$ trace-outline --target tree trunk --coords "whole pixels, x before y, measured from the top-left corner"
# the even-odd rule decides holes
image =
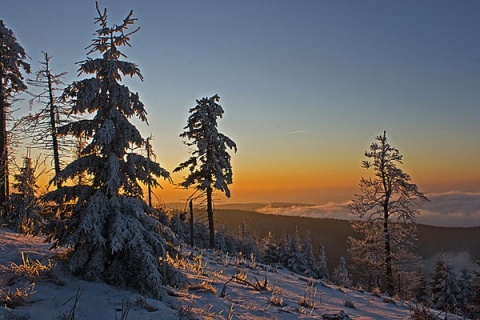
[[[50,107],[50,127],[52,140],[52,144],[54,157],[54,164],[55,174],[57,178],[60,171],[59,149],[57,137],[57,123],[56,118],[57,120],[56,114],[57,116],[56,108],[54,102],[55,102],[53,94],[52,80],[52,76],[49,71],[48,62],[48,57],[45,52],[45,56],[47,75],[48,84]],[[57,181],[55,177],[55,182],[57,189],[62,187],[62,183]]]
[[[194,224],[193,207],[193,200],[190,200],[189,204],[190,216],[190,242],[192,247],[194,247]]]
[[[382,204],[383,208],[384,236],[385,266],[386,286],[386,290],[388,295],[393,296],[395,291],[393,281],[392,261],[391,246],[389,228],[388,224],[390,215],[390,210],[389,205],[391,196],[393,191],[391,185],[388,180],[387,165],[386,154],[387,156],[386,134],[385,130],[382,141],[380,168],[381,176],[385,198]]]
[[[149,178],[147,185],[148,205],[151,207],[152,207],[152,199],[151,180],[150,159],[150,138],[147,138],[146,140],[146,144],[147,158],[149,162],[148,167],[148,180]]]
[[[6,126],[6,112],[7,104],[5,100],[6,97],[4,93],[3,80],[3,71],[0,67],[0,127],[0,172],[0,207],[1,213],[0,215],[5,214],[5,209],[4,205],[7,199],[7,190],[8,182],[7,183],[8,176],[7,157],[8,151],[7,153]]]
[[[215,248],[215,239],[214,222],[213,217],[212,196],[212,188],[209,186],[206,191],[207,191],[207,211],[209,227],[210,239],[210,248]]]
[[[385,263],[386,285],[386,292],[391,296],[393,296],[395,291],[393,282],[392,259],[391,253],[390,238],[388,223],[388,216],[384,217],[384,234],[385,242],[384,246],[385,252]]]

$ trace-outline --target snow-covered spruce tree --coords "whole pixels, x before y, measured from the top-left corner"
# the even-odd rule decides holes
[[[138,94],[130,91],[128,87],[120,83],[123,76],[143,78],[137,65],[121,59],[127,57],[119,51],[121,46],[129,45],[130,36],[138,30],[131,31],[127,30],[135,21],[132,10],[120,25],[107,26],[107,10],[100,11],[97,4],[99,30],[87,54],[100,53],[98,58],[88,58],[80,63],[79,74],[92,74],[93,77],[74,82],[65,89],[65,97],[71,100],[73,113],[82,115],[89,113],[90,117],[59,127],[59,133],[86,137],[86,144],[78,158],[66,166],[56,177],[60,183],[71,180],[76,184],[66,184],[47,195],[47,199],[60,203],[73,202],[74,206],[71,219],[58,223],[54,228],[52,237],[56,246],[67,246],[73,249],[68,260],[68,267],[73,273],[90,280],[104,280],[117,286],[134,288],[145,294],[159,296],[162,282],[173,279],[165,279],[163,260],[174,233],[150,216],[157,213],[142,200],[142,189],[139,182],[156,184],[150,173],[158,177],[168,178],[170,174],[156,163],[133,151],[133,147],[143,148],[145,141],[134,125],[128,119],[135,116],[146,123],[146,112]],[[86,173],[90,178],[77,183],[78,176]]]
[[[279,247],[276,240],[271,232],[267,232],[269,233],[263,238],[261,243],[262,249],[263,257],[262,261],[266,264],[272,265],[280,263],[279,251]]]
[[[327,262],[327,258],[324,245],[320,243],[319,252],[317,265],[318,267],[318,277],[319,279],[328,280],[329,278],[329,274]]]
[[[212,198],[214,189],[224,192],[227,197],[230,197],[230,191],[228,185],[232,183],[232,169],[230,161],[231,157],[226,148],[237,151],[237,147],[234,141],[218,131],[217,126],[217,118],[222,118],[224,111],[219,103],[220,98],[217,94],[209,98],[206,97],[196,101],[197,105],[189,110],[190,114],[185,131],[179,136],[187,140],[183,142],[188,146],[196,146],[196,150],[194,150],[191,157],[174,169],[174,173],[189,168],[189,174],[180,185],[185,188],[193,186],[198,190],[206,193],[208,222],[209,226],[209,244],[212,249],[215,245],[215,235]]]
[[[306,271],[306,260],[302,250],[302,243],[297,227],[294,233],[289,239],[288,250],[288,257],[285,267],[292,271],[297,273],[302,274]]]
[[[415,287],[413,292],[415,301],[424,305],[424,306],[431,305],[431,296],[430,287],[426,276],[421,267],[418,268],[417,275],[418,281],[416,282]]]
[[[290,249],[291,247],[291,242],[292,242],[290,234],[284,233],[282,237],[278,240],[278,249],[277,254],[279,261],[280,264],[285,267],[288,265],[288,262],[292,254]]]
[[[312,277],[314,278],[318,278],[319,271],[318,270],[317,260],[315,258],[313,252],[313,248],[310,237],[308,234],[303,241],[301,245],[302,252],[304,257],[305,265],[305,270],[303,273],[304,276]]]
[[[418,189],[417,185],[410,182],[410,176],[397,166],[402,163],[403,157],[398,150],[390,145],[387,140],[386,131],[383,135],[377,136],[371,145],[370,150],[365,152],[365,159],[361,166],[366,169],[372,168],[374,172],[374,177],[360,179],[360,192],[349,205],[351,213],[362,220],[353,223],[353,228],[365,237],[358,239],[351,239],[352,251],[359,250],[365,251],[352,257],[374,255],[376,268],[380,263],[383,269],[383,280],[380,284],[382,289],[391,295],[395,294],[395,270],[402,270],[403,266],[416,269],[411,263],[394,259],[396,257],[404,259],[407,255],[403,250],[409,250],[415,239],[415,218],[418,213],[417,207],[420,201],[429,201]],[[410,258],[415,261],[415,254]],[[372,252],[365,252],[366,249],[372,250]]]
[[[29,234],[38,235],[42,230],[44,221],[41,215],[42,208],[35,193],[38,188],[36,183],[37,179],[35,172],[38,163],[38,159],[34,163],[29,155],[24,157],[23,166],[19,168],[19,172],[13,176],[15,180],[13,184],[15,191],[10,197],[10,204],[11,212],[7,217],[7,224],[18,232],[25,234]]]
[[[477,267],[480,267],[480,258],[476,258],[477,269],[474,274],[474,277],[472,281],[472,293],[470,297],[469,298],[469,306],[470,316],[477,319],[480,318],[480,269]]]
[[[7,119],[8,112],[11,101],[13,95],[19,92],[25,91],[27,88],[23,80],[21,70],[23,69],[26,73],[30,73],[30,64],[26,63],[27,56],[22,46],[18,43],[13,31],[5,26],[3,20],[0,20],[0,216],[6,213],[3,206],[9,194],[8,159]]]
[[[285,267],[291,271],[310,277],[317,277],[317,268],[316,261],[313,254],[313,248],[309,236],[302,240],[299,234],[298,230],[291,236],[288,235],[281,239],[278,252],[283,265]]]
[[[440,256],[436,261],[434,274],[432,276],[431,288],[433,308],[434,308],[448,312],[456,312],[459,306],[457,299],[459,291],[458,285],[455,274],[452,269],[451,265],[446,260],[444,256]]]
[[[57,74],[53,73],[50,62],[52,58],[47,52],[43,52],[43,56],[44,60],[40,62],[42,66],[36,73],[36,77],[27,81],[29,85],[39,88],[41,91],[35,94],[30,102],[32,107],[35,101],[40,106],[37,112],[30,114],[24,118],[28,129],[27,132],[33,139],[33,147],[40,148],[52,152],[52,159],[55,175],[58,175],[61,169],[61,165],[66,164],[62,160],[68,148],[66,142],[58,136],[57,128],[65,124],[67,116],[69,115],[69,110],[62,99],[58,97],[57,92],[62,89],[58,86],[63,85],[62,79],[66,74],[65,72]],[[68,144],[72,146],[73,142]]]
[[[342,286],[347,288],[351,286],[352,284],[351,280],[350,280],[345,258],[342,256],[339,261],[339,265],[335,269],[333,275],[333,282],[337,285]]]
[[[459,291],[457,296],[457,300],[459,304],[459,307],[462,311],[463,315],[468,316],[469,311],[470,299],[474,293],[473,286],[473,274],[471,270],[470,271],[465,265],[460,271],[458,282],[458,287]]]

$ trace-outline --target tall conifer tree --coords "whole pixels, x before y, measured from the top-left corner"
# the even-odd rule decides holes
[[[193,185],[199,190],[206,193],[208,221],[209,225],[210,241],[210,247],[214,249],[215,243],[215,236],[213,214],[213,206],[212,202],[214,189],[224,192],[227,197],[230,197],[230,191],[228,185],[232,183],[232,169],[230,161],[231,157],[226,149],[233,149],[236,153],[237,149],[235,142],[223,134],[218,132],[217,125],[217,119],[223,116],[224,111],[221,105],[217,103],[220,99],[219,95],[215,95],[209,98],[204,98],[196,101],[197,105],[189,110],[191,114],[188,119],[188,123],[180,137],[189,140],[184,143],[190,146],[196,145],[197,149],[193,151],[192,156],[186,161],[180,164],[174,171],[175,172],[188,168],[190,173],[180,185],[187,188]]]
[[[64,168],[56,177],[59,183],[76,179],[79,175],[86,174],[90,177],[70,185],[65,184],[60,188],[48,194],[47,199],[59,202],[74,201],[72,218],[57,225],[53,235],[57,245],[70,246],[73,250],[68,262],[69,268],[75,273],[91,280],[105,280],[115,285],[133,287],[146,294],[156,296],[160,294],[160,286],[165,280],[159,258],[165,257],[167,246],[166,237],[171,237],[171,232],[148,214],[156,213],[142,199],[142,189],[139,183],[156,185],[152,175],[168,178],[170,174],[156,163],[133,151],[133,146],[143,150],[146,141],[129,119],[135,116],[146,123],[146,112],[138,94],[130,91],[128,87],[120,83],[122,76],[143,78],[137,65],[121,59],[127,57],[119,50],[123,46],[130,46],[130,36],[138,30],[128,31],[129,27],[136,21],[130,13],[120,25],[107,25],[107,10],[101,11],[97,4],[98,17],[95,22],[99,24],[96,36],[89,48],[88,54],[101,53],[99,58],[88,58],[80,63],[80,74],[90,74],[94,77],[73,82],[65,91],[65,96],[71,99],[73,113],[82,115],[88,113],[90,117],[59,127],[59,133],[85,137],[86,143],[78,158]]]
[[[12,96],[19,92],[25,91],[27,88],[24,82],[21,70],[30,73],[30,65],[25,61],[27,56],[22,46],[18,43],[13,31],[5,26],[3,20],[0,20],[0,201],[1,211],[4,211],[3,205],[7,199],[9,192],[8,155],[7,118],[7,116]]]

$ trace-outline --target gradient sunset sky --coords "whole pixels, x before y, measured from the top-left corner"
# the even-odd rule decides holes
[[[190,155],[179,137],[186,123],[188,112],[197,99],[219,93],[225,113],[219,122],[219,129],[238,144],[238,152],[232,155],[234,178],[231,202],[281,201],[318,203],[353,199],[360,177],[369,175],[360,166],[364,153],[376,136],[386,130],[390,143],[404,155],[404,169],[424,193],[480,192],[480,1],[322,1],[318,0],[282,1],[265,0],[219,1],[127,1],[109,0],[99,2],[100,7],[108,9],[111,24],[120,23],[132,8],[140,31],[132,37],[132,47],[124,50],[129,60],[138,64],[145,78],[143,83],[137,79],[125,81],[133,91],[138,91],[148,113],[149,126],[138,124],[145,137],[154,134],[154,149],[162,166],[171,171]],[[14,32],[31,59],[32,70],[39,70],[42,50],[52,54],[54,72],[68,72],[65,83],[78,79],[76,62],[84,60],[96,27],[93,23],[96,13],[94,1],[47,0],[43,1],[1,1],[0,17]],[[184,201],[191,192],[182,192],[163,181],[164,190],[156,192],[162,202]],[[180,182],[184,173],[172,175],[176,183]],[[26,109],[26,101],[16,106]]]

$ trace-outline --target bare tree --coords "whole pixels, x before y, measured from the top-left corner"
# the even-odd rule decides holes
[[[3,20],[0,20],[0,166],[1,170],[0,177],[0,205],[3,206],[9,194],[8,178],[8,150],[7,127],[7,113],[10,106],[13,95],[19,92],[25,91],[27,88],[23,80],[21,69],[23,69],[26,73],[30,73],[30,65],[25,62],[27,56],[22,46],[18,43],[13,31],[5,26]]]
[[[30,102],[32,107],[35,101],[41,105],[40,109],[34,114],[29,114],[25,119],[25,123],[28,129],[28,133],[33,139],[33,146],[39,148],[51,151],[53,158],[53,166],[56,177],[61,169],[61,154],[65,154],[66,149],[66,145],[61,143],[57,128],[65,123],[65,120],[69,113],[68,109],[59,97],[57,98],[55,92],[61,90],[58,86],[63,84],[61,80],[66,74],[65,72],[57,74],[53,73],[50,63],[52,58],[47,52],[43,52],[44,60],[40,62],[43,66],[36,74],[36,78],[27,80],[29,85],[41,88],[41,92],[34,95]],[[57,183],[53,180],[57,187],[61,187],[61,183]]]
[[[406,234],[412,234],[411,226],[415,224],[415,218],[418,213],[417,207],[419,201],[429,201],[418,189],[416,185],[410,182],[410,176],[401,170],[397,165],[402,163],[402,156],[398,150],[390,145],[387,140],[386,131],[382,135],[377,136],[371,145],[370,150],[365,152],[366,159],[362,163],[362,167],[366,169],[372,168],[374,173],[373,177],[360,179],[360,194],[357,194],[349,205],[350,212],[362,220],[353,224],[355,228],[363,234],[360,245],[354,241],[351,249],[369,250],[360,256],[367,258],[375,264],[382,264],[386,292],[391,295],[395,293],[393,269],[393,260],[395,256],[402,257],[397,244],[401,244]],[[410,228],[408,233],[402,226]]]
[[[220,104],[216,103],[221,99],[217,94],[209,98],[205,97],[200,100],[196,100],[197,105],[189,110],[190,114],[185,131],[179,136],[191,141],[184,143],[188,146],[196,145],[197,149],[193,151],[192,156],[186,161],[180,164],[174,171],[175,172],[188,168],[190,173],[180,185],[187,188],[193,185],[198,190],[206,192],[210,247],[214,249],[215,243],[215,236],[212,199],[213,188],[224,192],[227,197],[230,197],[230,191],[228,185],[232,183],[232,169],[230,161],[231,158],[226,148],[233,149],[236,153],[237,149],[236,143],[223,134],[218,132],[217,125],[217,119],[223,116],[224,111]]]

